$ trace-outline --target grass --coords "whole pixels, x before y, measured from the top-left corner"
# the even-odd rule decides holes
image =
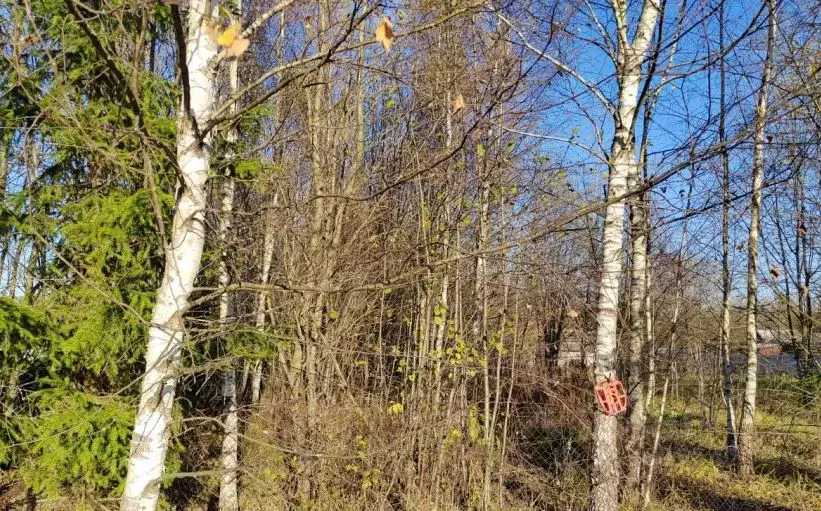
[[[760,380],[759,401],[756,416],[756,442],[755,475],[747,479],[740,479],[728,464],[724,448],[724,427],[726,415],[720,410],[711,425],[701,408],[688,399],[672,399],[667,402],[658,460],[659,470],[649,510],[790,511],[821,511],[821,425],[819,418],[818,388],[814,401],[793,391],[797,386],[793,379],[782,377],[767,377]],[[658,417],[658,404],[651,411],[648,423],[652,428]],[[684,391],[679,396],[693,396],[692,392]]]
[[[431,445],[427,453],[441,453],[445,463],[438,497],[432,493],[429,468],[436,458],[414,459],[410,439],[430,441],[429,434],[416,435],[400,426],[398,416],[385,413],[384,404],[370,406],[359,402],[329,410],[314,435],[327,455],[315,461],[316,467],[302,466],[307,460],[293,454],[305,440],[290,434],[299,430],[284,402],[278,401],[280,409],[270,410],[254,418],[245,434],[257,442],[246,449],[243,459],[242,509],[348,510],[397,509],[412,511],[432,509],[447,511],[478,509],[482,448],[468,446],[467,429],[459,439],[439,446]],[[685,381],[680,383],[678,397],[671,395],[666,407],[649,510],[694,511],[821,511],[821,399],[810,400],[794,391],[797,382],[783,378],[762,378],[756,421],[757,435],[755,475],[744,480],[737,478],[724,453],[724,411],[719,399],[713,413],[696,401],[697,392]],[[492,510],[587,510],[590,486],[591,435],[583,423],[544,413],[517,424],[509,440],[507,456],[492,478]],[[319,494],[311,498],[300,496],[299,475],[305,468],[315,471]],[[646,442],[649,448],[659,411],[658,399],[649,411]],[[638,495],[624,495],[623,511],[641,509]]]

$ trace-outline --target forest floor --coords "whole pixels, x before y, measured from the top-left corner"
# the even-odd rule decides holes
[[[820,511],[821,503],[821,390],[816,382],[809,387],[811,396],[791,377],[767,376],[760,379],[757,418],[755,475],[747,479],[738,478],[726,458],[723,404],[719,398],[710,404],[698,398],[697,383],[684,380],[672,389],[666,405],[648,511]],[[579,426],[582,418],[557,415],[555,403],[533,402],[520,412],[536,414],[513,436],[500,479],[493,481],[494,509],[520,511],[528,510],[571,511],[587,509],[589,496],[590,430]],[[388,451],[397,446],[402,434],[391,435],[389,422],[366,424],[360,407],[336,424],[334,437],[349,437],[348,447],[339,446],[338,456],[349,459],[333,478],[334,485],[355,475],[354,484],[339,485],[355,489],[336,492],[317,506],[315,501],[304,509],[403,509],[415,511],[434,509],[425,494],[388,496],[399,489],[389,474],[402,472]],[[246,509],[265,509],[280,498],[288,469],[288,457],[256,447],[245,461],[258,484],[246,482]],[[649,451],[659,414],[658,396],[649,411],[646,439]],[[443,488],[443,497],[452,503],[435,505],[443,511],[479,508],[458,499],[448,499],[448,490]],[[262,438],[276,426],[264,419],[250,435]],[[640,498],[625,496],[621,510],[641,510]],[[572,390],[559,397],[566,405]],[[405,481],[416,480],[412,469]],[[573,398],[585,400],[577,391]],[[362,438],[374,439],[367,443]]]

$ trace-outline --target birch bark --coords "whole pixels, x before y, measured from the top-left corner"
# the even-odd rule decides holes
[[[658,4],[652,0],[645,0],[632,44],[628,39],[627,3],[623,0],[613,0],[612,4],[618,28],[617,78],[619,89],[615,130],[611,151],[609,184],[607,194],[608,200],[625,194],[627,176],[635,165],[634,123],[638,104],[638,92],[645,55],[659,15]],[[617,317],[622,261],[623,233],[625,212],[623,200],[611,204],[606,208],[603,237],[602,275],[599,292],[594,374],[597,383],[616,378],[617,352]],[[618,506],[618,490],[620,474],[618,458],[618,418],[597,411],[594,417],[594,448],[592,478],[591,507],[594,511],[615,511]]]
[[[221,471],[219,505],[220,511],[235,511],[239,510],[237,483],[239,462],[238,457],[239,435],[236,376],[233,360],[225,370],[223,377],[224,434],[221,450]],[[237,140],[236,126],[232,126],[226,135],[228,168],[224,177],[223,192],[218,229],[218,234],[222,250],[219,266],[219,284],[224,291],[231,282],[227,264],[227,253],[228,235],[232,221],[234,194],[234,181],[231,173]],[[223,329],[227,327],[231,295],[225,290],[220,298],[219,323]],[[238,89],[238,58],[233,58],[229,65],[229,94],[233,95]],[[237,115],[238,105],[234,102],[231,106],[231,116]],[[239,12],[233,21],[238,23]],[[241,9],[241,4],[237,4],[237,9]]]
[[[739,475],[748,476],[753,474],[754,438],[754,420],[756,404],[757,382],[757,294],[758,250],[764,159],[764,132],[767,113],[767,94],[770,80],[776,25],[775,0],[767,0],[769,15],[767,46],[762,80],[758,96],[753,153],[752,184],[752,193],[750,209],[750,224],[748,244],[747,293],[747,328],[746,332],[747,350],[745,389],[741,423],[739,431],[737,468]]]
[[[164,274],[152,315],[147,344],[145,373],[142,380],[140,401],[136,417],[121,504],[122,511],[154,511],[157,507],[161,482],[170,436],[170,428],[184,333],[183,316],[200,266],[204,243],[204,216],[207,195],[205,185],[208,177],[211,152],[211,135],[200,136],[197,127],[206,125],[212,115],[214,104],[214,79],[209,63],[217,55],[217,46],[205,33],[206,21],[211,18],[213,6],[208,0],[190,0],[184,58],[188,72],[188,105],[183,101],[179,117],[177,143],[177,162],[182,183],[173,219],[170,242],[166,248]]]
[[[645,310],[647,294],[647,257],[648,249],[647,224],[647,194],[639,194],[630,199],[630,209],[632,266],[630,273],[630,342],[629,379],[628,383],[630,407],[629,418],[629,435],[626,449],[629,456],[627,470],[627,488],[635,488],[639,481],[642,462],[641,458],[643,433],[645,423],[644,376],[644,343],[646,336],[646,318]],[[628,179],[630,189],[636,189],[640,184],[638,166],[633,165]]]
[[[736,431],[735,415],[732,391],[732,378],[730,362],[730,331],[731,327],[730,304],[730,295],[732,283],[730,271],[729,223],[730,205],[730,184],[729,151],[724,146],[721,153],[722,171],[722,193],[723,197],[722,212],[722,323],[721,337],[722,375],[722,392],[725,405],[726,423],[725,429],[727,457],[734,464],[737,454]],[[719,39],[722,56],[720,63],[720,92],[719,143],[726,143],[726,71],[724,55],[724,12],[723,5],[719,12]]]

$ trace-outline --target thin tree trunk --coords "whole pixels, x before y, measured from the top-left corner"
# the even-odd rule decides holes
[[[223,424],[224,429],[221,450],[221,466],[222,470],[220,482],[219,507],[220,511],[237,511],[239,507],[237,485],[239,460],[238,459],[239,433],[237,398],[236,373],[233,360],[231,360],[223,375],[223,405],[224,409]],[[232,296],[226,289],[230,282],[227,260],[227,249],[232,221],[234,194],[234,181],[231,170],[234,163],[237,134],[236,127],[232,125],[226,136],[227,150],[226,155],[227,165],[223,185],[218,231],[221,253],[219,264],[219,285],[223,290],[219,306],[219,324],[221,328],[227,329]],[[238,59],[231,59],[229,67],[229,94],[234,94],[238,89]],[[236,115],[238,106],[235,101],[231,106],[231,114]],[[241,9],[241,5],[237,5],[237,10]],[[238,12],[235,17],[240,17]],[[238,23],[238,19],[233,20]]]
[[[10,170],[9,157],[14,131],[9,129],[5,130],[0,138],[0,205],[5,200],[7,183],[9,170]]]
[[[736,426],[732,390],[732,377],[730,361],[730,341],[731,327],[730,296],[732,285],[730,269],[729,225],[730,207],[730,182],[729,151],[726,146],[722,146],[721,155],[722,177],[722,314],[721,333],[720,337],[722,364],[722,392],[725,406],[726,420],[726,442],[727,458],[730,463],[735,463],[737,455],[737,447]],[[724,55],[724,5],[719,10],[719,38],[722,55],[720,62],[720,95],[719,118],[719,143],[726,144],[726,69]]]
[[[13,299],[17,297],[18,285],[22,273],[24,297],[26,296],[29,281],[27,268],[28,264],[27,260],[31,260],[36,251],[36,242],[29,244],[28,240],[20,229],[16,229],[17,233],[15,248],[9,266],[9,277],[7,283],[9,296]],[[22,191],[25,195],[25,205],[24,212],[30,222],[34,206],[31,196],[31,190],[34,185],[37,174],[38,158],[36,142],[32,131],[25,135],[23,142],[23,155],[25,171],[25,177]],[[29,257],[26,256],[26,249],[30,244]],[[9,234],[8,243],[10,244],[13,236]]]
[[[631,222],[632,266],[630,272],[630,341],[629,379],[628,384],[630,408],[628,441],[626,447],[627,455],[627,479],[626,483],[628,490],[636,488],[640,479],[642,450],[641,442],[645,423],[644,374],[644,342],[646,338],[646,315],[645,311],[647,290],[647,227],[645,194],[638,194],[630,200]],[[630,190],[637,188],[640,182],[638,166],[633,166],[628,177]]]
[[[787,252],[784,241],[785,235],[782,225],[782,220],[778,197],[776,197],[773,204],[773,213],[778,243],[778,249],[779,263],[785,271],[784,280],[784,287],[785,311],[790,341],[797,363],[797,374],[799,378],[804,378],[807,374],[806,359],[803,355],[803,338],[799,340],[799,335],[796,331],[796,326],[793,318],[795,317],[800,329],[802,323],[800,290],[798,290],[798,310],[794,310],[790,281],[789,266],[787,260]],[[794,257],[799,263],[796,268],[796,272],[799,276],[799,283],[801,270],[798,248],[799,238],[796,236],[795,251]]]
[[[757,327],[756,322],[757,298],[758,247],[760,224],[760,214],[764,160],[764,134],[767,111],[767,95],[770,78],[776,26],[775,0],[767,0],[769,19],[767,49],[761,86],[759,90],[756,118],[755,140],[753,149],[752,194],[750,209],[750,225],[748,245],[747,292],[747,356],[745,389],[741,423],[739,432],[737,470],[741,476],[753,475],[754,439],[754,422],[756,403],[757,381]]]
[[[803,276],[809,277],[811,273],[807,266],[806,239],[808,235],[804,221],[805,212],[804,199],[804,168],[799,168],[794,179],[794,202],[796,209],[796,232],[794,248],[795,270],[795,280],[797,288],[797,316],[800,338],[800,342],[795,342],[795,353],[799,370],[799,374],[803,377],[809,376],[812,372],[811,351],[812,346],[810,334],[812,323],[812,318],[808,311],[810,301],[809,294],[809,278],[802,284]]]
[[[204,243],[204,218],[207,197],[206,184],[208,177],[211,152],[210,135],[200,136],[196,129],[206,125],[212,114],[215,88],[209,62],[217,53],[217,45],[206,36],[204,23],[212,17],[211,3],[204,0],[192,0],[189,4],[185,57],[189,78],[180,112],[177,141],[177,162],[182,181],[173,221],[170,240],[166,250],[164,274],[152,315],[145,358],[146,368],[142,381],[140,401],[136,417],[121,504],[122,511],[154,511],[158,503],[161,479],[169,443],[171,421],[184,333],[183,316],[200,267]]]
[[[0,140],[0,207],[3,207],[6,199],[6,189],[10,167],[9,156],[14,130],[5,130]],[[4,273],[6,257],[7,257],[9,245],[11,241],[11,230],[5,229],[0,235],[0,280]]]
[[[492,433],[490,429],[491,405],[490,377],[488,360],[489,356],[487,333],[487,312],[488,308],[486,259],[482,252],[486,244],[488,229],[488,215],[490,195],[490,180],[486,170],[486,162],[482,160],[479,164],[479,221],[476,246],[479,254],[476,258],[475,279],[476,317],[473,327],[474,339],[481,342],[484,361],[482,365],[483,385],[483,435],[485,455],[482,488],[482,497],[483,509],[487,509],[490,502],[490,479],[492,448]]]
[[[803,320],[802,329],[802,334],[805,354],[808,360],[807,364],[809,371],[817,373],[821,370],[821,366],[816,358],[815,352],[813,346],[815,321],[813,315],[812,302],[810,290],[811,280],[814,272],[811,269],[808,263],[808,246],[812,246],[809,233],[804,227],[804,231],[801,237],[801,249],[802,265],[804,273],[804,282],[801,291],[801,295],[804,301],[802,315]],[[802,200],[801,207],[802,220],[804,216],[804,204]],[[803,189],[803,175],[802,177],[802,191]]]
[[[18,232],[15,248],[9,266],[9,275],[7,285],[8,294],[12,299],[16,298],[17,288],[19,277],[18,273],[22,258],[25,241],[21,233]]]
[[[435,351],[437,355],[434,372],[435,384],[434,404],[437,409],[441,399],[442,363],[445,339],[448,328],[449,312],[449,265],[444,265],[442,279],[440,301],[438,307],[440,312],[438,316],[439,322],[435,339]],[[445,136],[445,149],[451,149],[453,134],[453,115],[451,91],[446,93],[445,112],[446,119]],[[451,234],[450,230],[451,214],[451,208],[447,197],[445,197],[444,213],[447,231],[443,233],[443,258],[447,259],[450,254],[450,242]],[[450,176],[449,168],[445,168],[445,180],[448,181]]]
[[[675,350],[677,345],[679,317],[684,291],[684,269],[683,265],[686,249],[688,230],[688,224],[686,219],[681,230],[679,253],[676,261],[675,288],[675,295],[671,322],[669,342],[667,352],[669,361],[664,380],[659,414],[656,424],[650,457],[643,485],[643,496],[642,509],[646,508],[649,499],[656,458],[667,399],[669,386],[675,363]],[[694,175],[694,170],[689,181],[685,212],[685,216],[690,209]]]
[[[654,432],[653,443],[648,464],[646,476],[644,482],[642,506],[642,510],[646,509],[649,503],[653,477],[657,454],[666,406],[670,376],[668,372],[664,379],[658,419],[657,419]]]
[[[309,228],[310,234],[308,250],[310,283],[316,288],[327,288],[334,265],[332,242],[335,237],[333,231],[336,219],[334,198],[325,196],[337,194],[335,178],[330,164],[333,147],[328,120],[320,121],[320,115],[325,114],[330,103],[328,91],[331,73],[325,68],[316,73],[317,82],[321,84],[305,90],[308,107],[308,132],[310,143],[311,169],[313,191],[317,198],[313,203]],[[304,345],[304,360],[298,360],[301,370],[300,379],[304,377],[306,410],[304,431],[299,431],[299,442],[307,448],[316,440],[320,390],[319,380],[321,355],[325,354],[325,337],[324,324],[328,295],[324,290],[305,293],[305,330],[301,340]],[[298,482],[300,498],[311,500],[321,485],[318,478],[321,460],[309,457],[305,460]],[[318,7],[319,23],[317,27],[317,42],[319,52],[327,49],[327,43],[330,9],[327,1],[321,1]]]
[[[274,226],[273,213],[271,211],[264,213],[263,220],[264,226],[263,253],[260,280],[262,285],[267,285],[270,278],[270,271],[275,247]],[[261,332],[264,331],[266,312],[267,293],[263,291],[257,295],[257,299],[255,317],[255,328]],[[275,209],[278,205],[278,195],[275,192],[271,205]],[[257,402],[253,397],[254,392],[252,390],[252,405]],[[260,367],[258,376],[261,380],[262,372]],[[270,364],[270,368],[274,367],[273,359]],[[258,387],[255,392],[259,394],[260,390]],[[255,370],[255,379],[258,373]],[[259,387],[261,383],[254,384]],[[256,395],[257,400],[260,395]]]
[[[508,388],[505,405],[504,417],[501,435],[500,458],[500,465],[498,473],[499,499],[499,506],[502,507],[503,503],[503,472],[506,454],[509,423],[513,390],[516,374],[516,352],[519,336],[519,305],[520,287],[517,282],[514,303],[513,334],[511,356],[511,363]],[[522,336],[525,336],[523,331]]]
[[[653,331],[651,298],[650,294],[652,278],[649,270],[646,277],[648,290],[645,308],[647,330],[647,335],[646,344],[648,348],[648,355],[647,370],[648,374],[647,381],[645,405],[645,410],[652,405],[656,390],[656,343]]]

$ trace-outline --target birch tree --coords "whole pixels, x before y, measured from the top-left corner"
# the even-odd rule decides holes
[[[636,164],[634,123],[638,106],[638,92],[647,50],[659,15],[659,4],[653,0],[645,0],[632,41],[629,36],[627,1],[614,0],[612,4],[617,28],[616,76],[618,84],[617,112],[614,116],[615,130],[611,148],[607,196],[608,200],[623,196],[627,192],[626,179]],[[617,320],[619,304],[619,287],[621,278],[624,218],[624,201],[615,201],[606,208],[603,235],[603,260],[598,302],[594,373],[596,383],[617,379]],[[616,510],[618,506],[619,467],[618,448],[618,418],[597,411],[594,418],[594,436],[591,508],[598,511]]]
[[[237,511],[239,507],[237,490],[239,437],[239,419],[238,415],[236,373],[233,361],[230,361],[223,375],[223,386],[222,390],[224,411],[223,423],[224,433],[221,449],[221,469],[219,501],[220,511]],[[234,179],[232,173],[238,136],[235,123],[229,127],[226,136],[227,148],[225,158],[227,162],[222,189],[222,195],[218,228],[218,236],[222,253],[219,262],[219,286],[226,290],[231,279],[228,269],[226,249],[232,221],[234,197]],[[219,311],[219,326],[226,332],[231,303],[231,295],[227,290],[220,296]],[[238,73],[239,57],[231,59],[228,70],[229,94],[233,95],[238,91],[239,79]],[[231,17],[232,24],[238,26],[241,13],[241,1]],[[231,114],[236,115],[239,105],[235,101],[231,106]]]
[[[204,219],[207,196],[206,183],[210,174],[211,134],[199,132],[210,121],[214,107],[215,83],[211,63],[218,53],[218,45],[205,32],[214,18],[215,5],[206,0],[192,0],[185,25],[184,48],[180,48],[184,90],[177,128],[177,164],[179,168],[179,192],[168,244],[165,248],[165,268],[151,320],[145,359],[146,371],[142,378],[140,400],[136,416],[126,479],[121,502],[121,511],[152,511],[156,509],[169,441],[173,407],[185,328],[183,316],[200,267],[205,237]]]
[[[641,478],[646,410],[654,391],[655,353],[651,341],[652,331],[650,247],[651,227],[651,191],[646,190],[629,198],[630,224],[630,237],[632,264],[630,269],[629,362],[629,373],[628,390],[630,403],[628,440],[626,446],[627,454],[627,474],[626,483],[628,491],[635,490]],[[661,2],[655,40],[648,64],[647,75],[639,97],[643,108],[641,140],[638,157],[639,164],[631,167],[627,177],[628,188],[633,191],[639,188],[643,179],[648,179],[649,163],[650,132],[661,87],[652,87],[659,63],[664,37],[664,9],[667,2]],[[680,4],[675,32],[673,36],[667,64],[660,76],[662,82],[667,78],[673,65],[687,4],[684,0]],[[645,351],[650,353],[645,368]],[[649,383],[645,392],[645,376]]]
[[[745,383],[741,422],[739,431],[737,469],[740,475],[749,476],[753,474],[755,416],[758,366],[757,361],[757,304],[758,282],[758,251],[760,228],[760,214],[765,157],[764,153],[765,135],[765,128],[767,117],[767,97],[770,80],[776,31],[776,6],[774,0],[766,0],[769,13],[767,38],[761,83],[758,93],[755,121],[750,211],[750,224],[748,240],[746,330],[747,353]]]
[[[121,503],[122,511],[156,510],[169,442],[173,408],[185,331],[184,317],[201,263],[205,238],[205,214],[207,203],[207,183],[211,169],[213,126],[220,111],[215,105],[216,83],[216,68],[222,59],[235,57],[247,49],[247,40],[265,21],[292,2],[285,0],[262,14],[240,34],[238,25],[227,28],[234,33],[226,42],[218,31],[217,5],[207,0],[194,0],[189,3],[184,23],[176,6],[172,11],[176,21],[181,83],[183,90],[177,121],[176,161],[179,179],[176,204],[168,242],[165,248],[165,264],[161,283],[152,315],[145,358],[146,368],[141,383],[140,398],[131,443],[131,449]],[[232,96],[222,107],[236,112],[236,97]],[[229,47],[234,40],[244,44],[241,48]],[[230,377],[226,386],[230,395]],[[222,49],[217,42],[226,43]]]
[[[718,135],[720,144],[722,144],[721,157],[722,185],[722,229],[721,233],[722,247],[722,306],[720,343],[722,374],[722,395],[724,400],[726,417],[725,436],[725,442],[728,459],[731,463],[735,462],[737,448],[735,414],[733,399],[732,376],[732,370],[730,362],[730,345],[731,323],[730,298],[732,283],[730,268],[730,174],[729,151],[726,145],[726,67],[724,53],[724,5],[719,9],[719,47],[722,54],[719,64],[720,80],[720,94]]]

